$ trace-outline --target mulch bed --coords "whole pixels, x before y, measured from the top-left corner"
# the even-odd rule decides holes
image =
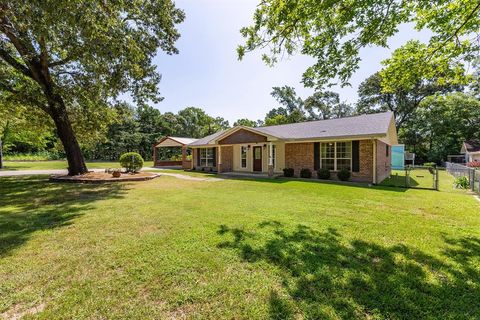
[[[140,181],[144,181],[153,179],[159,176],[159,174],[152,173],[148,172],[130,173],[122,173],[120,177],[113,177],[111,173],[97,172],[90,172],[83,175],[72,176],[64,175],[57,175],[51,176],[49,180],[55,182],[61,182],[84,183],[104,183],[117,182]]]

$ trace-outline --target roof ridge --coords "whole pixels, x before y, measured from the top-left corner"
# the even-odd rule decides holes
[[[307,121],[290,123],[277,125],[267,126],[253,127],[254,129],[271,128],[277,127],[286,126],[297,124],[301,124],[319,122],[325,122],[329,121],[340,120],[350,118],[356,118],[376,115],[394,113],[391,111],[383,111],[385,112],[368,113],[356,115],[352,115],[343,117],[326,119],[310,120]]]

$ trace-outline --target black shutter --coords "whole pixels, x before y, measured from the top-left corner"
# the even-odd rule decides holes
[[[319,142],[315,142],[314,145],[314,171],[319,170],[320,166],[320,144]]]
[[[216,148],[212,148],[213,150],[213,167],[216,167]]]
[[[352,141],[352,172],[359,172],[359,165],[360,167],[359,158],[359,142],[358,140],[356,141]]]
[[[200,167],[201,163],[200,157],[201,151],[200,153],[201,149],[199,148],[195,149],[194,150],[196,151],[197,165],[198,166]]]

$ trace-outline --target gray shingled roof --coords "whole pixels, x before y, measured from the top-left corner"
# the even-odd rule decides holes
[[[215,133],[205,137],[197,140],[189,144],[189,146],[201,146],[206,145],[211,141],[215,139],[228,130],[222,130]]]
[[[326,120],[311,121],[299,123],[262,127],[252,128],[255,131],[284,140],[300,140],[317,138],[322,139],[333,137],[338,138],[356,136],[368,136],[383,135],[387,134],[393,114],[392,112],[379,113]],[[227,130],[224,130],[198,140],[188,146],[198,146],[205,145],[214,140]]]
[[[171,136],[167,137],[178,142],[185,145],[189,144],[198,140],[199,139],[194,138],[180,137],[176,137]]]
[[[473,140],[468,140],[464,142],[465,148],[468,152],[479,152],[480,150],[480,142],[479,140],[471,139]]]

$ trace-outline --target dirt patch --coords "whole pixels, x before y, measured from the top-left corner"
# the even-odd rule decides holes
[[[4,319],[13,320],[18,320],[28,315],[33,315],[35,314],[43,311],[45,307],[45,306],[44,302],[40,304],[27,309],[22,310],[22,306],[18,305],[15,305],[10,309],[4,313],[0,314],[0,318]]]
[[[50,177],[50,181],[59,182],[66,182],[89,183],[105,183],[110,182],[133,181],[144,181],[153,179],[159,176],[158,174],[148,172],[130,173],[122,173],[120,177],[113,177],[111,173],[99,172],[91,172],[81,175],[74,176],[62,175],[55,175]]]

